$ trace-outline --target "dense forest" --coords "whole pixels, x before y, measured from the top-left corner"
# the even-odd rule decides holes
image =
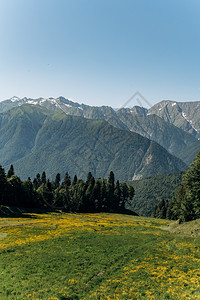
[[[193,162],[183,176],[181,184],[176,190],[173,197],[171,202],[162,199],[156,207],[152,215],[153,217],[162,218],[174,219],[175,220],[179,219],[181,223],[183,221],[188,221],[200,218],[200,150],[196,156]]]
[[[121,212],[125,211],[125,205],[132,200],[135,192],[133,187],[124,182],[120,183],[117,179],[116,184],[114,174],[111,170],[108,179],[100,178],[96,180],[89,171],[86,181],[79,179],[75,175],[72,181],[67,171],[62,181],[59,173],[56,175],[55,180],[51,181],[46,177],[46,173],[37,174],[33,181],[29,178],[23,181],[15,174],[13,165],[12,164],[6,175],[4,168],[0,165],[0,205],[24,207],[29,208],[59,209],[64,211],[77,212]]]
[[[150,217],[156,205],[162,200],[167,200],[172,199],[173,195],[175,191],[180,185],[182,180],[183,172],[178,172],[180,173],[175,173],[160,175],[153,176],[139,180],[129,181],[128,184],[132,185],[135,191],[134,202],[132,200],[130,208],[127,204],[127,208],[128,208],[136,212],[140,215]]]

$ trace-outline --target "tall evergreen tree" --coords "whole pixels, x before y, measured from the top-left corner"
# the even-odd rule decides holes
[[[11,175],[13,176],[8,179],[9,189],[9,205],[16,206],[23,206],[23,200],[22,193],[23,195],[22,188],[22,183],[19,177],[15,175]]]
[[[7,178],[9,178],[15,174],[13,165],[11,163],[10,169],[9,169],[7,174]]]
[[[195,219],[200,218],[200,151],[199,151],[196,156],[193,162],[183,176],[183,178],[181,186],[176,190],[175,195],[173,199],[171,204],[172,218],[177,218],[181,220],[182,221],[187,221]]]
[[[34,207],[35,201],[35,194],[33,190],[33,185],[31,181],[30,176],[27,180],[23,181],[22,182],[23,198],[23,204],[24,202],[23,206],[26,207]]]
[[[77,175],[75,173],[74,178],[72,184],[73,185],[75,185],[76,184],[78,179],[77,180]]]
[[[95,209],[94,206],[95,206],[94,203],[94,190],[95,180],[93,176],[91,176],[90,180],[86,182],[89,182],[86,184],[87,188],[85,193],[84,202],[84,209],[89,212],[95,211],[93,210]]]
[[[183,176],[183,184],[186,188],[186,194],[183,203],[183,204],[187,207],[185,208],[190,210],[190,214],[189,215],[187,214],[186,220],[200,218],[200,151],[199,151],[196,156],[193,162],[190,166],[190,167]]]
[[[123,210],[125,207],[125,205],[128,199],[129,195],[128,187],[126,183],[123,182],[120,187],[121,189],[121,196],[122,194],[121,198],[121,202],[120,205]]]
[[[36,178],[34,178],[33,182],[33,186],[35,190],[37,190],[41,184],[41,178],[39,173],[36,174]]]
[[[41,182],[45,184],[46,184],[46,174],[44,170],[41,177]]]
[[[113,171],[111,171],[108,178],[107,191],[108,189],[108,204],[109,210],[113,210],[115,206],[114,188],[114,184],[115,178],[114,180],[114,175]]]
[[[0,204],[4,204],[5,205],[7,204],[6,201],[7,200],[6,197],[7,199],[6,194],[8,185],[7,184],[6,176],[4,168],[0,165]]]
[[[91,172],[89,172],[87,176],[86,185],[88,186],[92,181],[94,184],[94,178]]]
[[[68,173],[69,172],[66,172],[64,178],[63,183],[62,181],[62,186],[66,188],[68,188],[71,184],[71,179]]]
[[[55,180],[54,186],[55,184],[55,189],[59,187],[60,185],[60,179],[61,181],[60,173],[57,173]]]
[[[102,179],[101,187],[101,191],[102,207],[102,211],[106,211],[108,210],[107,191],[106,187],[107,183],[106,179]]]

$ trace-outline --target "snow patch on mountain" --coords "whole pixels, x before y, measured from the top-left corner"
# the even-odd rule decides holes
[[[32,100],[28,100],[26,103],[30,104],[37,105],[37,102],[36,102]]]
[[[183,117],[186,121],[190,123],[191,127],[198,133],[199,133],[197,129],[193,126],[192,121],[188,118],[184,112],[181,113]]]
[[[15,96],[13,96],[10,100],[13,102],[19,101],[21,99],[19,97]]]
[[[39,103],[43,103],[49,100],[42,98],[44,99],[41,99]]]
[[[65,103],[63,104],[68,107],[72,107],[73,106]]]

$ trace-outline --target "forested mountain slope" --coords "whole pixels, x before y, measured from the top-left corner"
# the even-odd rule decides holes
[[[164,101],[160,102],[149,109],[135,106],[132,109],[128,108],[122,108],[117,110],[107,106],[96,107],[77,103],[63,97],[43,99],[45,98],[34,99],[13,97],[13,98],[0,102],[0,112],[4,112],[14,107],[18,107],[25,104],[40,106],[44,107],[53,111],[63,111],[65,114],[83,117],[89,119],[102,119],[106,121],[117,128],[135,132],[158,143],[172,154],[182,159],[187,164],[191,163],[194,156],[194,152],[187,151],[196,143],[197,148],[200,147],[200,141],[198,147],[198,138],[200,138],[200,102],[185,102],[185,103],[169,101]]]
[[[122,180],[126,180],[137,179],[158,174],[163,174],[177,172],[185,169],[185,164],[180,160],[170,154],[162,147],[158,144],[136,133],[118,129],[114,127],[102,120],[92,120],[81,117],[70,116],[61,111],[54,112],[36,105],[22,105],[22,106],[12,109],[4,113],[0,114],[0,139],[1,143],[0,156],[1,165],[8,168],[10,164],[14,164],[16,172],[20,177],[34,176],[38,172],[46,171],[48,176],[53,176],[58,172],[64,174],[67,170],[72,176],[76,174],[80,177],[86,177],[90,170],[95,177],[107,177],[111,169],[115,174],[117,179]]]

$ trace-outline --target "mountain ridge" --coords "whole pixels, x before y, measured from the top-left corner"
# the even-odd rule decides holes
[[[53,111],[60,110],[69,115],[80,116],[89,119],[100,119],[105,120],[117,128],[129,131],[133,131],[158,143],[172,154],[184,160],[184,162],[188,164],[192,162],[193,158],[193,151],[191,154],[189,150],[196,142],[196,148],[200,147],[200,141],[198,140],[200,137],[200,122],[199,118],[200,112],[200,102],[191,102],[192,108],[190,108],[190,102],[179,102],[168,100],[164,100],[158,103],[149,109],[143,107],[135,106],[131,108],[126,108],[114,109],[108,106],[91,106],[72,101],[61,96],[57,98],[43,98],[33,99],[25,97],[21,99],[15,96],[10,99],[0,102],[0,112],[6,111],[14,107],[20,106],[24,104],[35,105],[45,107]],[[194,121],[190,120],[194,116]],[[187,157],[185,154],[187,151]]]
[[[165,149],[155,142],[148,139],[136,133],[114,127],[104,120],[92,120],[77,116],[66,115],[63,111],[53,111],[39,106],[26,104],[19,107],[0,114],[0,160],[2,165],[8,168],[10,164],[14,164],[17,173],[21,177],[35,176],[36,173],[44,171],[53,176],[58,172],[64,174],[67,170],[72,176],[76,174],[80,177],[86,177],[88,172],[91,171],[95,177],[107,177],[111,169],[116,174],[116,178],[123,180],[138,179],[157,174],[162,174],[182,171],[187,167],[181,160],[168,153]]]

